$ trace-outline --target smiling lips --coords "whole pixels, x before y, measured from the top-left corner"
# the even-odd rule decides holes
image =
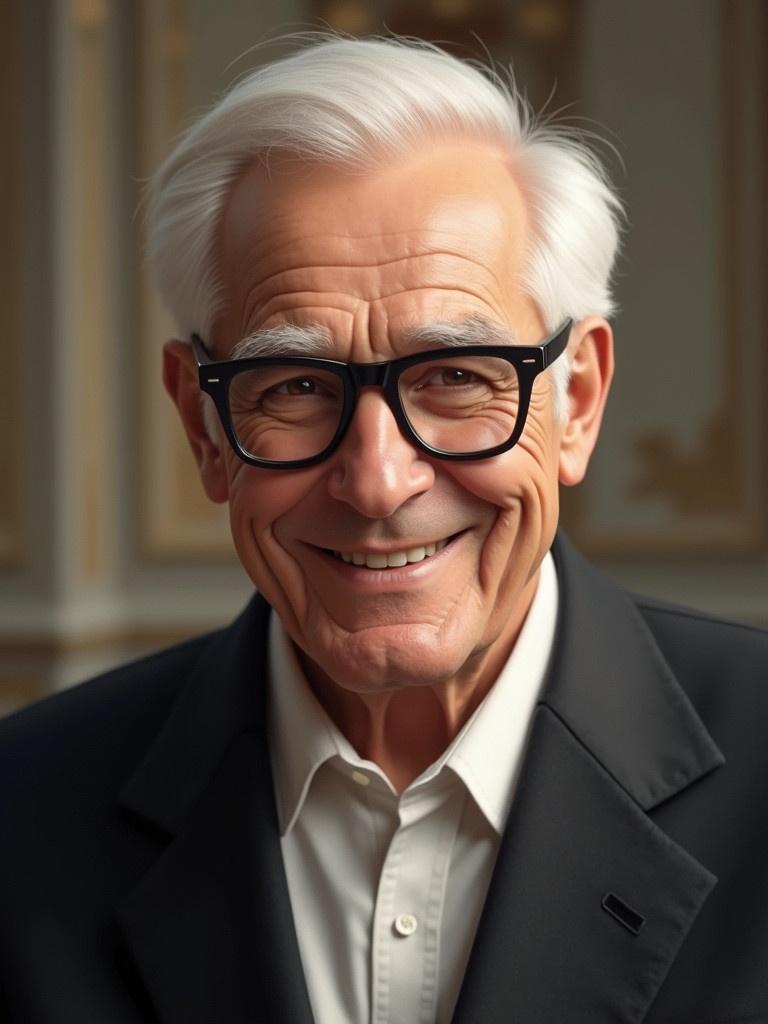
[[[399,551],[387,552],[349,552],[333,551],[334,556],[348,564],[371,569],[381,569],[402,567],[406,565],[420,562],[434,555],[445,548],[451,538],[447,538],[436,542]]]

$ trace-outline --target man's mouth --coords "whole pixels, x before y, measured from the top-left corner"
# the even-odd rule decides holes
[[[344,551],[334,550],[329,552],[334,557],[348,564],[360,567],[377,570],[403,567],[407,565],[419,563],[432,557],[442,551],[458,534],[433,542],[404,549],[387,552],[355,551]]]

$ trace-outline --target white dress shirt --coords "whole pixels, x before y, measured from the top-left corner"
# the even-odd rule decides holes
[[[549,553],[542,564],[538,588],[515,647],[492,689],[444,753],[399,795],[379,767],[359,756],[314,697],[278,616],[272,615],[269,644],[269,736],[284,863],[302,962],[316,1024],[448,1024],[452,1017],[513,796],[531,717],[551,655],[557,615],[558,591],[554,566]]]

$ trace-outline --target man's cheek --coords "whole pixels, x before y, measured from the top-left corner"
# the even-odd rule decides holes
[[[521,586],[528,580],[531,567],[551,543],[552,523],[557,519],[557,486],[534,460],[529,459],[523,449],[516,449],[504,458],[507,464],[503,469],[499,465],[491,472],[476,466],[471,482],[467,481],[464,485],[497,509],[494,521],[484,540],[479,567],[481,586],[486,593],[494,594],[504,578],[514,577]]]
[[[268,482],[255,481],[246,474],[239,479],[240,486],[234,487],[230,504],[230,528],[239,558],[256,586],[270,601],[278,597],[276,591],[296,592],[300,580],[295,559],[290,557],[275,534],[275,522],[284,507],[282,498],[289,497],[279,485],[276,490],[270,487]],[[261,472],[252,468],[252,473]]]
[[[248,523],[248,529],[258,536],[274,528],[277,533],[286,533],[288,529],[282,525],[289,520],[291,512],[300,505],[316,482],[317,469],[298,471],[279,471],[247,466],[241,462],[244,470],[233,474],[230,484],[230,504],[239,523]],[[307,517],[297,516],[299,522],[305,522]]]
[[[271,524],[258,527],[253,519],[246,517],[233,524],[233,533],[238,554],[255,586],[277,612],[288,628],[300,628],[306,623],[309,612],[309,594],[306,579],[301,561],[284,548],[275,534]]]
[[[536,454],[529,453],[522,444],[518,444],[514,449],[492,459],[470,463],[457,464],[458,468],[453,471],[454,477],[461,487],[486,503],[500,509],[514,510],[518,507],[540,471]]]

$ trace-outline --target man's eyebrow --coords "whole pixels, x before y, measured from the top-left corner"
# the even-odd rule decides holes
[[[318,324],[304,325],[282,324],[254,332],[236,344],[231,355],[233,359],[260,357],[301,356],[334,358],[334,340],[330,330]],[[514,332],[487,318],[477,315],[461,321],[439,321],[412,326],[403,333],[401,343],[405,348],[415,351],[433,348],[479,345],[496,345],[507,346],[520,344]]]
[[[404,340],[408,347],[417,350],[439,347],[457,347],[477,345],[495,345],[508,346],[521,344],[513,331],[481,315],[476,315],[459,322],[442,321],[414,326],[405,331]]]
[[[319,325],[306,325],[283,324],[259,330],[244,338],[235,345],[230,358],[235,359],[274,356],[292,356],[331,357],[333,347],[333,338],[329,330]]]

